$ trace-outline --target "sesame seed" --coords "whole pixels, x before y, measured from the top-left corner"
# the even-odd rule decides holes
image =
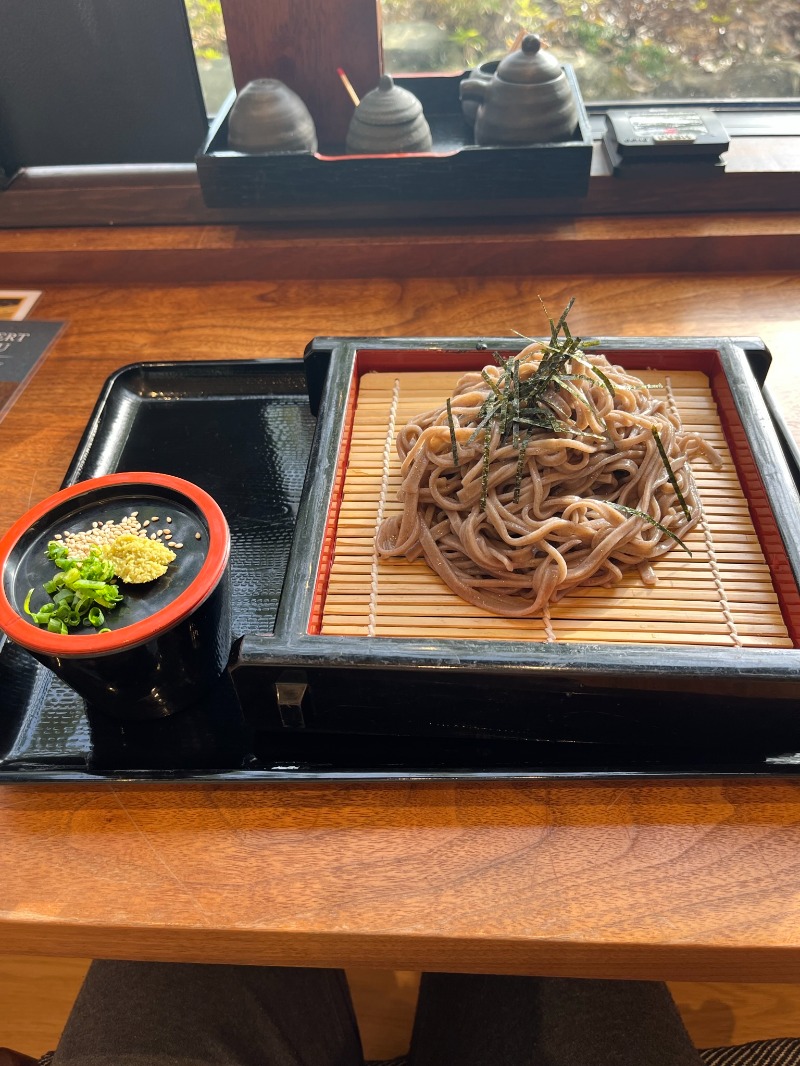
[[[196,532],[198,533],[195,533],[195,538],[196,540],[200,540],[201,539],[201,535],[200,532]]]
[[[145,520],[142,524],[143,528],[145,528],[149,526],[150,525],[150,521],[149,520]]]
[[[172,518],[169,516],[168,515],[166,519],[167,523],[172,523]]]
[[[80,560],[86,559],[92,550],[101,550],[111,545],[120,535],[140,532],[141,527],[134,515],[129,515],[117,522],[113,519],[102,520],[92,523],[91,528],[76,532],[66,531],[62,536],[58,534],[58,539],[63,541],[71,557]]]
[[[172,545],[172,546],[179,549],[183,548],[183,543],[176,543]]]
[[[137,517],[139,512],[138,511],[133,511],[131,512],[131,516],[132,518],[136,518]]]
[[[157,540],[155,532],[150,534],[150,539],[153,540]]]
[[[62,539],[62,535],[60,534],[56,534],[54,538],[56,540],[60,540]]]
[[[151,516],[151,521],[159,521],[159,516]]]

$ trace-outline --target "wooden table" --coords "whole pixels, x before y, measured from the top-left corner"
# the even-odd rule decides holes
[[[792,782],[743,781],[724,783],[310,785],[294,787],[191,785],[1,786],[0,791],[0,951],[144,958],[651,978],[788,981],[800,979],[800,791]],[[0,426],[0,529],[58,486],[103,380],[116,367],[139,360],[298,356],[313,335],[469,335],[543,331],[536,293],[555,310],[577,295],[571,326],[583,335],[761,335],[776,356],[770,381],[791,424],[800,431],[800,390],[795,385],[796,348],[800,334],[800,277],[783,274],[547,277],[542,275],[496,279],[275,281],[179,286],[48,286],[34,317],[69,321],[69,327],[19,403]]]

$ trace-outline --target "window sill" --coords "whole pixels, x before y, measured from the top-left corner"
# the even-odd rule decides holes
[[[707,178],[658,176],[641,180],[613,176],[599,141],[602,125],[593,120],[596,138],[588,196],[581,198],[396,205],[391,218],[386,204],[361,204],[336,212],[329,206],[303,210],[299,219],[286,209],[209,209],[204,205],[195,165],[41,168],[22,172],[0,195],[0,251],[5,275],[19,284],[108,281],[153,282],[260,279],[283,277],[330,277],[334,262],[337,276],[421,276],[531,273],[531,264],[544,264],[550,273],[625,273],[792,270],[800,269],[800,135],[759,131],[732,134],[724,174]]]
[[[0,230],[0,272],[15,285],[148,283],[164,284],[246,280],[471,276],[528,276],[535,272],[547,275],[759,272],[800,270],[800,215],[796,212],[746,212],[662,216],[554,217],[532,220],[426,223],[403,225],[270,225],[147,226]]]
[[[290,209],[286,207],[211,209],[204,206],[195,165],[43,168],[22,171],[0,195],[0,228],[169,224],[178,225],[255,222],[283,223],[404,222],[410,219],[502,218],[529,219],[560,215],[581,216],[772,210],[788,211],[800,209],[800,136],[735,136],[731,141],[724,174],[710,178],[689,173],[677,181],[673,176],[627,179],[613,176],[599,142],[595,142],[589,192],[585,198],[508,201],[477,199],[473,202],[399,204],[392,207],[379,203]]]

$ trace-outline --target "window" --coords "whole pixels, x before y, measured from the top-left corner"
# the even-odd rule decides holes
[[[729,99],[750,100],[800,97],[800,6],[796,0],[383,0],[385,64],[390,71],[455,70],[503,56],[521,28],[541,34],[561,61],[573,65],[586,101],[690,99]]]
[[[7,98],[0,87],[0,103],[24,118],[33,103],[46,101],[50,132],[63,130],[64,141],[45,157],[4,154],[0,135],[0,167],[5,163],[6,187],[0,195],[0,226],[182,223],[400,217],[386,212],[383,200],[339,211],[322,202],[312,213],[288,210],[283,204],[208,213],[192,161],[207,130],[206,113],[217,116],[216,128],[225,129],[222,104],[232,87],[231,66],[239,86],[268,73],[285,81],[304,98],[350,118],[352,105],[335,72],[340,64],[362,94],[377,83],[380,71],[379,12],[383,15],[385,69],[400,73],[461,70],[505,53],[523,29],[539,31],[560,59],[573,65],[590,108],[595,144],[588,196],[535,198],[525,208],[532,215],[586,215],[690,212],[796,210],[800,207],[800,7],[797,0],[169,0],[138,0],[134,8],[101,0],[65,0],[57,6],[63,20],[71,18],[71,7],[113,14],[136,9],[133,26],[142,33],[96,32],[94,66],[77,52],[77,69],[91,84],[80,89],[86,99],[96,99],[98,84],[112,86],[125,59],[134,103],[144,106],[144,130],[162,138],[149,155],[109,154],[107,135],[76,158],[72,116],[83,112],[76,82],[53,61],[64,35],[48,25],[50,51],[44,50],[41,26],[30,24],[30,0],[14,0],[16,41],[0,40],[0,56],[19,54],[36,90],[31,92],[6,70]],[[600,145],[606,113],[625,100],[645,103],[679,98],[701,100],[722,111],[731,141],[722,180],[710,182],[681,172],[677,191],[674,176],[640,183],[617,181]],[[478,190],[470,217],[502,217],[518,209]],[[132,123],[120,124],[112,107],[115,134],[128,137]],[[170,35],[154,31],[168,10]],[[197,93],[195,62],[203,85],[205,109]],[[61,121],[49,103],[56,100],[69,118]],[[153,81],[154,74],[173,77],[165,88]],[[410,217],[423,206],[413,203],[401,216]],[[191,26],[194,61],[186,27]],[[186,112],[195,120],[187,130]],[[178,154],[176,137],[185,141]]]
[[[207,112],[211,117],[218,112],[233,86],[233,80],[221,4],[221,0],[185,0],[190,26],[194,51]]]

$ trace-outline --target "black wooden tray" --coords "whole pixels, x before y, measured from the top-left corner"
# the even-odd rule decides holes
[[[660,745],[632,743],[615,728],[587,743],[563,734],[488,736],[388,736],[356,731],[341,733],[277,728],[265,708],[275,697],[255,683],[240,686],[241,702],[227,677],[192,714],[124,727],[102,718],[88,722],[82,701],[20,649],[7,642],[0,646],[0,781],[160,780],[173,779],[264,781],[490,778],[764,775],[791,774],[800,769],[800,728],[796,747],[784,744],[791,722],[752,744],[730,743],[724,728],[693,746],[678,734]],[[231,523],[235,634],[256,633],[261,647],[275,627],[315,432],[315,419],[306,394],[306,374],[301,360],[140,364],[122,369],[107,382],[64,482],[69,483],[115,470],[151,469],[190,478],[216,497]],[[762,384],[770,356],[757,341],[740,342],[748,351],[757,380]],[[310,392],[319,395],[321,367],[313,358],[308,365]],[[793,445],[784,442],[791,463]]]
[[[371,213],[388,217],[420,211],[423,215],[455,203],[463,213],[472,210],[478,196],[496,201],[494,213],[518,214],[520,202],[540,197],[582,197],[588,193],[593,141],[588,117],[572,67],[563,67],[580,115],[573,137],[565,141],[519,146],[476,146],[462,115],[458,88],[465,75],[397,78],[395,83],[412,91],[421,101],[433,135],[432,153],[361,156],[347,156],[342,146],[322,146],[317,153],[269,153],[249,155],[227,149],[227,122],[234,95],[226,101],[195,161],[205,204],[210,207],[266,207],[280,210],[284,217],[305,217],[304,210],[311,207],[337,215],[358,214],[371,206]]]

